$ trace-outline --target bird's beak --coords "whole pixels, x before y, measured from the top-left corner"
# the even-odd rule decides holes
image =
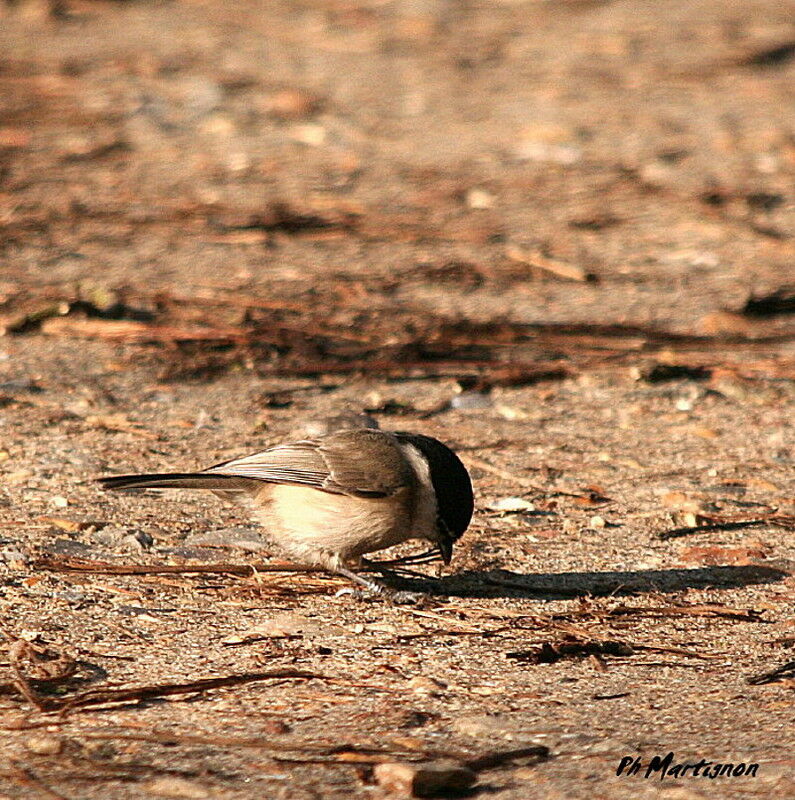
[[[453,549],[453,540],[447,537],[443,537],[438,544],[445,565],[448,565],[451,561]]]

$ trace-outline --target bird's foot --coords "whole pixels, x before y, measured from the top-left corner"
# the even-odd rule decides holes
[[[340,568],[335,571],[351,580],[356,585],[340,589],[335,596],[350,596],[358,600],[371,602],[377,600],[385,600],[396,605],[425,605],[430,599],[429,595],[421,592],[394,590],[377,581],[363,577],[344,568]]]
[[[350,597],[355,600],[365,602],[371,602],[385,598],[385,592],[383,588],[377,585],[365,587],[364,586],[346,587],[340,589],[335,593],[335,597]]]
[[[350,597],[355,600],[363,602],[385,601],[395,605],[424,605],[430,600],[430,596],[421,592],[404,591],[394,590],[375,584],[371,587],[346,587],[339,590],[335,593],[335,597]]]

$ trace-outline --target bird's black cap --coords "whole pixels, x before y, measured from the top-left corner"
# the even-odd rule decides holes
[[[451,550],[453,543],[462,536],[469,524],[474,510],[474,499],[471,481],[467,470],[456,454],[448,447],[434,438],[414,433],[398,432],[394,434],[400,442],[412,445],[418,449],[428,461],[431,479],[436,497],[440,532],[445,538],[449,537],[448,554]],[[445,551],[443,542],[442,547],[443,555]]]

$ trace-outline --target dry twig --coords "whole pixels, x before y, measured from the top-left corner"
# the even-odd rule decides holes
[[[780,527],[786,530],[795,530],[795,515],[790,515],[774,512],[766,514],[756,515],[752,517],[737,515],[723,517],[700,515],[705,524],[678,528],[661,532],[656,536],[660,539],[665,540],[682,537],[697,533],[719,530],[733,530],[768,525]]]
[[[511,243],[506,249],[506,254],[511,260],[516,261],[566,280],[581,282],[593,282],[597,280],[596,275],[579,266],[557,259],[546,256],[539,249],[529,250]]]
[[[781,666],[769,671],[757,674],[746,679],[750,685],[760,685],[787,680],[795,679],[795,661],[790,661]]]

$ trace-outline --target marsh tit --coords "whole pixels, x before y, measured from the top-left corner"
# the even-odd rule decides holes
[[[428,540],[439,549],[446,564],[450,562],[453,546],[469,525],[474,507],[472,486],[468,472],[456,454],[438,440],[421,434],[365,429],[341,431],[275,446],[251,455],[226,461],[199,472],[111,476],[98,479],[104,489],[119,490],[152,489],[205,489],[248,507],[268,536],[287,556],[301,563],[340,574],[372,591],[381,592],[384,587],[347,569],[348,561],[411,539]]]

